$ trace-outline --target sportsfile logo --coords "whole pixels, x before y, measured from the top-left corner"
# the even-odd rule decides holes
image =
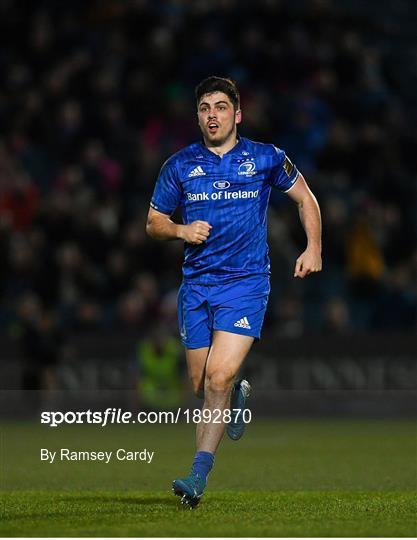
[[[229,192],[231,191],[224,191],[226,190],[214,192],[210,194],[206,192],[196,193],[187,193],[187,200],[193,202],[201,201],[218,200],[243,199],[253,199],[258,197],[259,193],[259,189],[257,190],[240,190]]]

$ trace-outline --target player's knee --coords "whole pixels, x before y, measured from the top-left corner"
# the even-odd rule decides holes
[[[216,392],[225,392],[230,390],[233,383],[234,378],[234,374],[230,373],[227,371],[215,371],[215,372],[207,374],[206,379],[206,386],[208,390]]]

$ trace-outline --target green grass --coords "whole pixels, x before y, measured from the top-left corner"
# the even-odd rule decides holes
[[[72,493],[52,492],[30,492],[14,493],[6,497],[6,509],[5,522],[1,527],[2,534],[9,536],[251,536],[415,536],[415,503],[411,493],[383,492],[304,492],[215,491],[207,493],[200,507],[192,511],[179,507],[178,502],[165,492],[113,492],[76,492]]]
[[[54,429],[34,424],[5,424],[1,431],[1,477],[2,499],[0,535],[5,536],[401,536],[417,536],[416,513],[417,478],[416,449],[416,423],[409,420],[291,420],[259,421],[255,420],[242,440],[237,443],[225,439],[216,460],[207,491],[199,507],[194,512],[183,508],[169,490],[171,479],[188,471],[193,452],[193,426],[118,426],[102,429],[95,426],[68,426]],[[94,462],[46,464],[39,459],[40,448],[58,449],[62,447],[77,449],[148,449],[156,452],[152,464],[112,461],[108,464]]]

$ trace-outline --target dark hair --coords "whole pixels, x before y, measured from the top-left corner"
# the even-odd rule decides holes
[[[197,102],[197,107],[202,96],[206,94],[210,94],[216,92],[221,92],[227,95],[234,106],[235,110],[239,109],[240,105],[240,97],[239,92],[234,81],[228,78],[224,78],[215,76],[210,76],[202,81],[196,86],[195,91],[195,95]]]

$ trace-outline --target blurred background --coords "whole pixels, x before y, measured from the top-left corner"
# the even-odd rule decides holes
[[[305,238],[295,205],[277,191],[271,198],[269,217],[272,292],[262,341],[254,347],[245,368],[256,389],[255,408],[288,414],[407,414],[413,410],[417,375],[415,338],[417,295],[416,279],[417,63],[417,8],[415,0],[256,0],[130,0],[90,0],[19,2],[0,0],[0,248],[0,376],[3,410],[23,411],[23,391],[42,390],[42,400],[65,399],[77,394],[123,390],[119,396],[143,407],[166,409],[190,402],[183,357],[177,334],[176,297],[181,278],[183,247],[180,242],[156,243],[145,236],[145,223],[152,191],[161,164],[175,151],[199,138],[193,91],[199,80],[213,74],[234,78],[241,92],[243,114],[240,135],[282,147],[305,176],[322,206],[324,271],[303,281],[291,278],[295,260],[305,246]]]

